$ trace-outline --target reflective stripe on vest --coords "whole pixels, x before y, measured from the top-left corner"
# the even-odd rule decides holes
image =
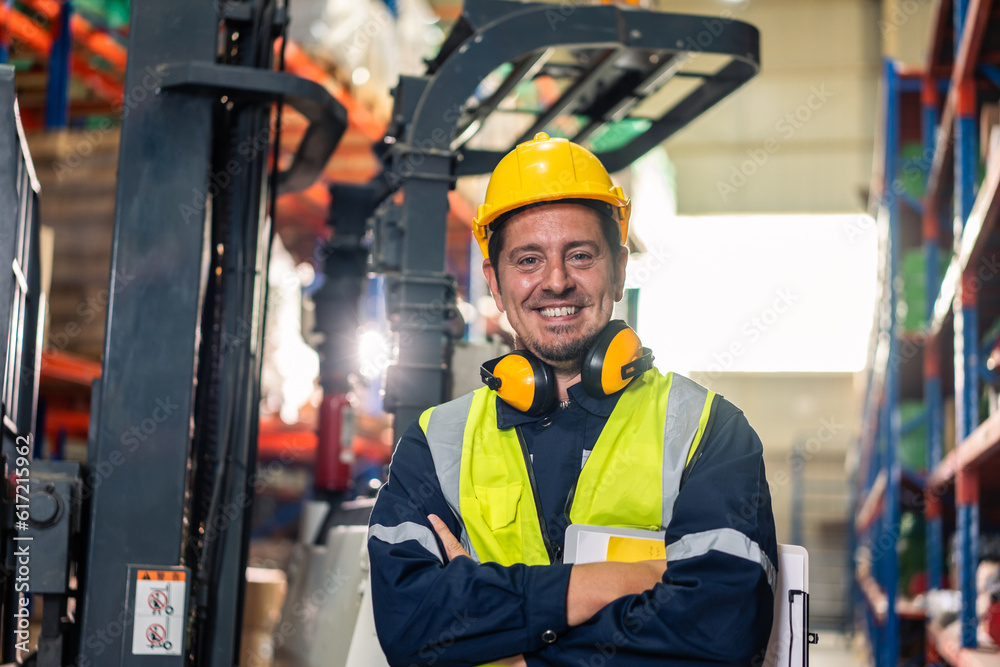
[[[421,415],[419,422],[427,440],[434,464],[436,474],[443,494],[450,508],[462,527],[462,534],[458,536],[462,545],[474,561],[481,562],[474,547],[469,540],[468,532],[459,507],[459,481],[461,470],[462,451],[470,409],[476,392],[473,392],[426,411]]]
[[[573,523],[659,530],[670,524],[683,470],[696,450],[706,426],[715,394],[686,378],[672,373],[663,376],[654,368],[633,382],[622,394],[580,474],[570,514]],[[432,454],[439,483],[450,507],[463,526],[462,544],[477,562],[544,564],[549,562],[521,449],[514,429],[496,429],[496,393],[486,387],[424,413],[420,420]]]

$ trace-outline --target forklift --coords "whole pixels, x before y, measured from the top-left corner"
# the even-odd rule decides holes
[[[101,374],[93,388],[86,464],[31,458],[44,305],[38,268],[38,188],[16,111],[12,68],[0,66],[0,261],[0,319],[4,376],[2,402],[3,510],[0,514],[0,662],[79,667],[229,667],[238,663],[254,486],[267,275],[277,194],[305,189],[316,180],[347,128],[347,112],[322,86],[286,73],[277,43],[291,18],[283,0],[132,0],[125,91],[138,90],[151,71],[160,83],[122,118],[111,276],[134,276],[110,301]],[[759,32],[740,20],[664,13],[608,4],[466,0],[460,17],[422,76],[402,76],[396,86],[391,123],[376,150],[383,171],[366,185],[332,185],[331,236],[322,251],[325,283],[316,300],[322,390],[315,498],[326,504],[319,530],[306,538],[301,557],[312,563],[349,562],[354,580],[363,581],[365,509],[345,506],[350,480],[343,459],[351,408],[349,400],[359,298],[369,274],[385,276],[387,315],[397,353],[386,371],[384,404],[398,434],[425,409],[451,398],[450,372],[458,287],[445,269],[447,197],[459,177],[489,173],[512,147],[542,130],[585,145],[613,172],[624,169],[752,78],[759,70]],[[311,620],[338,647],[352,647],[362,595],[342,582],[328,600],[345,611]],[[289,167],[279,170],[276,151],[247,151],[247,144],[262,136],[277,147],[283,104],[303,114],[310,123]],[[558,82],[558,95],[530,108],[517,106],[517,92],[543,75]],[[25,609],[40,600],[43,622],[36,653],[25,654]],[[499,143],[483,138],[492,118],[516,112],[523,126]],[[294,664],[346,664],[348,655],[300,647]],[[324,573],[300,571],[303,581]]]

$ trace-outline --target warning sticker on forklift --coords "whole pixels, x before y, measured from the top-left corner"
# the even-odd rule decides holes
[[[133,589],[135,593],[132,650],[133,655],[164,655],[181,656],[183,651],[183,634],[185,618],[186,584],[186,572],[182,570],[142,570],[133,570],[135,578]]]

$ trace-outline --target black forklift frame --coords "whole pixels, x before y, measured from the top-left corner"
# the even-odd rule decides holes
[[[317,178],[346,128],[346,111],[320,85],[273,70],[274,43],[287,22],[284,3],[267,0],[257,3],[174,0],[170,3],[133,0],[125,91],[129,109],[122,122],[111,276],[129,276],[126,287],[112,285],[101,377],[94,390],[85,497],[88,502],[81,575],[77,665],[184,665],[229,666],[239,661],[241,612],[255,469],[259,381],[271,228],[266,208],[276,193],[305,188]],[[146,570],[171,572],[180,567],[189,572],[184,623],[187,649],[176,655],[134,655],[130,573]],[[270,178],[271,110],[276,100],[291,105],[311,122],[289,169]]]
[[[522,142],[566,115],[580,116],[587,122],[569,138],[585,142],[599,126],[622,118],[675,76],[695,80],[698,84],[626,144],[595,154],[611,173],[623,169],[751,79],[759,70],[759,32],[755,27],[733,19],[664,13],[609,5],[556,4],[505,0],[466,0],[463,13],[423,77],[403,76],[396,89],[393,122],[383,147],[384,173],[376,179],[382,194],[376,199],[373,267],[387,274],[387,307],[399,354],[387,371],[385,410],[394,414],[396,437],[426,409],[449,398],[450,341],[447,321],[455,316],[455,284],[445,272],[447,194],[460,176],[489,173],[514,145],[498,151],[471,148],[469,143],[484,120],[520,82],[536,75],[554,48],[585,54],[579,65],[579,76],[513,143]],[[513,67],[490,97],[471,107],[468,102],[482,81],[506,62]],[[691,72],[684,67],[699,53],[729,57],[728,63],[715,72]]]

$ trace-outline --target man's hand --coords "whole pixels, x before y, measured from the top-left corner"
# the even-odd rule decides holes
[[[455,558],[461,556],[470,557],[456,537],[451,532],[443,521],[437,515],[429,514],[428,519],[437,534],[441,540],[445,550],[446,559],[449,562]],[[495,660],[489,664],[492,665],[506,667],[526,667],[526,662],[522,654],[521,654],[499,660]]]
[[[433,528],[441,540],[445,550],[445,555],[448,562],[459,556],[470,557],[468,553],[462,546],[458,540],[450,531],[447,526],[439,517],[434,514],[429,514],[428,518]]]
[[[566,607],[567,625],[574,626],[586,622],[606,605],[621,597],[638,594],[650,589],[660,582],[667,568],[665,560],[647,560],[633,563],[605,562],[573,565],[567,590]],[[447,561],[460,556],[470,556],[441,519],[433,514],[429,514],[428,519],[443,544]],[[500,661],[494,664],[519,666],[524,663]],[[505,660],[518,660],[519,655]]]
[[[661,581],[667,567],[666,559],[640,561],[635,563],[603,562],[574,565],[571,571],[567,593],[566,612],[568,625],[575,626],[586,622],[606,605],[621,597],[639,594],[652,588]]]

